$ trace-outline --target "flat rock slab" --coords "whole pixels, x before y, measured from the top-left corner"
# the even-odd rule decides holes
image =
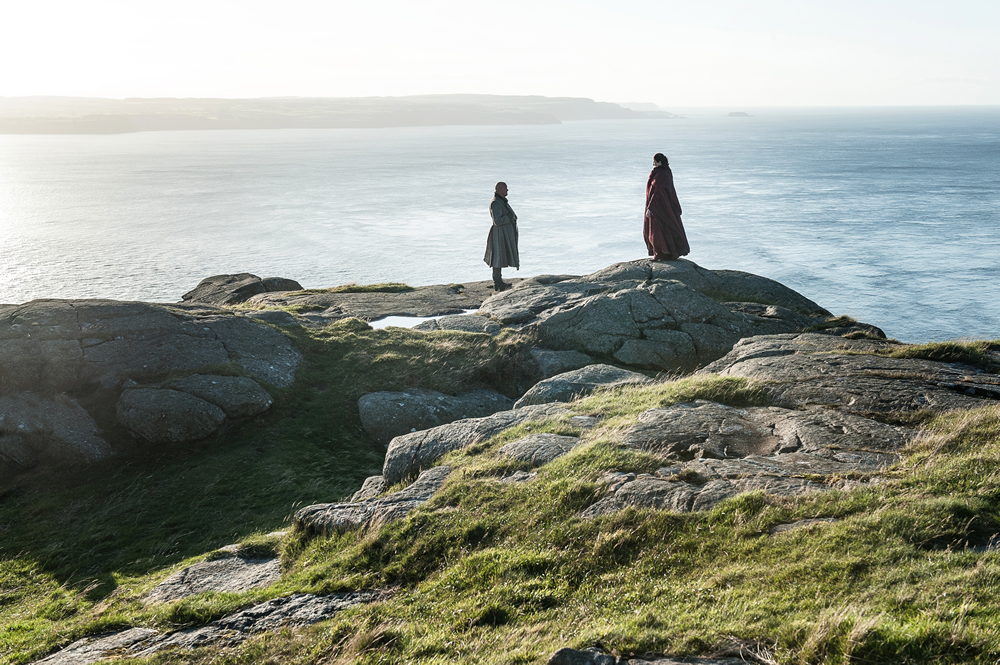
[[[760,491],[772,496],[793,496],[829,489],[826,485],[801,478],[761,475],[747,478],[719,479],[711,480],[704,484],[691,483],[679,480],[667,480],[646,474],[642,474],[619,484],[614,491],[583,511],[581,517],[590,518],[612,514],[628,507],[647,508],[680,512],[693,512],[711,509],[723,500],[751,491]]]
[[[894,463],[899,459],[896,454],[912,437],[911,431],[833,409],[815,406],[801,411],[772,407],[755,407],[739,409],[701,400],[695,402],[648,410],[640,415],[638,422],[626,432],[623,445],[652,453],[666,460],[689,460],[703,458],[725,459],[768,456],[773,454],[802,452],[842,461],[837,455],[857,453],[857,471],[867,471]]]
[[[903,345],[869,340],[852,340],[811,333],[765,336],[741,340],[729,354],[705,367],[702,371],[731,376],[741,376],[763,382],[769,398],[777,405],[792,408],[823,404],[858,413],[882,413],[924,410],[942,411],[974,408],[1000,396],[1000,376],[959,365],[920,359],[900,359],[871,354],[877,351],[898,348]]]
[[[114,658],[145,658],[169,649],[192,649],[209,645],[228,646],[240,643],[256,633],[286,627],[306,625],[329,619],[344,609],[380,600],[388,594],[381,591],[364,591],[328,595],[296,594],[267,601],[199,628],[163,633],[151,629],[134,628],[102,636],[84,638],[49,656],[35,662],[39,665],[84,665]]]
[[[533,468],[546,464],[567,453],[581,443],[579,437],[564,436],[548,433],[536,433],[508,444],[500,449],[499,453],[515,460],[527,463]]]
[[[358,400],[359,415],[366,433],[376,442],[384,445],[389,443],[394,437],[442,425],[466,418],[476,418],[511,409],[514,401],[492,390],[471,391],[452,396],[428,389],[412,388],[404,391],[367,393]]]
[[[402,490],[380,498],[370,498],[355,502],[308,505],[296,512],[294,518],[296,526],[312,533],[326,534],[339,533],[363,527],[370,524],[383,524],[403,518],[411,511],[429,500],[444,484],[451,470],[449,466],[441,466],[422,471],[414,483]]]
[[[529,421],[571,415],[563,406],[548,404],[504,411],[481,418],[464,419],[449,424],[395,437],[389,445],[383,467],[383,475],[387,483],[394,484],[431,465],[449,452],[482,442],[508,429]]]
[[[445,316],[420,323],[412,329],[426,331],[443,330],[448,330],[488,334],[492,336],[498,335],[502,329],[501,325],[484,316],[470,315],[459,315]]]
[[[156,586],[147,597],[148,602],[169,602],[179,600],[195,594],[211,591],[218,592],[239,592],[267,586],[277,581],[280,577],[280,563],[277,558],[261,559],[253,559],[236,556],[229,556],[224,558],[200,562],[178,571]]]
[[[412,291],[394,292],[331,293],[318,290],[311,290],[298,293],[263,293],[252,297],[247,303],[265,308],[294,306],[313,310],[329,320],[353,317],[371,321],[391,316],[434,317],[449,315],[459,315],[468,310],[478,309],[483,301],[494,295],[492,281],[466,282],[461,285],[439,285],[415,287]]]

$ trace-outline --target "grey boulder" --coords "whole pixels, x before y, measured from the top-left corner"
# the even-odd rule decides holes
[[[508,429],[533,420],[570,416],[566,409],[557,405],[547,404],[499,412],[486,417],[465,419],[426,430],[394,437],[389,445],[383,467],[383,475],[387,483],[394,484],[428,467],[449,452],[482,442]]]
[[[89,462],[106,458],[112,455],[112,450],[108,443],[99,435],[95,421],[75,400],[66,395],[42,396],[27,391],[13,395],[0,397],[0,462],[16,468],[27,468],[44,461]]]
[[[117,403],[116,414],[118,423],[135,435],[151,443],[168,444],[188,442],[204,438],[215,432],[226,419],[225,413],[217,406],[188,393],[167,389],[151,389],[137,388],[123,391]]]
[[[232,305],[245,302],[255,295],[268,292],[301,291],[302,287],[298,282],[285,278],[273,277],[262,279],[250,273],[216,275],[203,279],[195,288],[182,296],[182,302],[197,302],[221,306]]]
[[[514,401],[494,391],[486,390],[472,391],[453,396],[426,389],[413,388],[399,392],[376,392],[363,395],[358,401],[359,414],[365,431],[375,442],[386,445],[395,437],[415,431],[424,430],[466,418],[476,418],[511,409]]]
[[[515,460],[527,463],[533,468],[546,464],[567,453],[580,444],[580,439],[576,437],[559,435],[548,433],[536,433],[503,446],[499,453]]]
[[[256,382],[248,377],[194,374],[171,383],[171,388],[196,396],[219,407],[230,418],[245,418],[260,414],[268,409],[273,403],[271,396]]]
[[[568,402],[591,393],[599,388],[614,386],[643,384],[651,381],[648,377],[639,373],[604,364],[598,364],[587,366],[548,378],[536,384],[523,395],[513,407],[520,408],[525,406],[557,402]]]
[[[400,519],[432,497],[443,485],[451,470],[449,466],[440,466],[423,471],[411,485],[402,490],[380,498],[372,498],[344,503],[318,504],[307,506],[297,511],[294,518],[296,526],[310,533],[328,534],[339,533],[363,527],[372,523],[382,524]]]

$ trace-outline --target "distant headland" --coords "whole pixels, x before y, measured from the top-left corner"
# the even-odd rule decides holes
[[[677,118],[675,114],[646,108],[656,106],[643,104],[641,109],[586,98],[458,94],[397,97],[326,98],[284,97],[246,99],[196,98],[129,98],[124,100],[77,97],[0,97],[0,134],[109,134],[145,131],[223,129],[341,128],[364,128],[449,125],[510,125],[555,124],[575,120]]]

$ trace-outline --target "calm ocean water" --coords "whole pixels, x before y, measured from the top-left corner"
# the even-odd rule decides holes
[[[889,110],[751,110],[752,118],[730,118],[720,111],[690,112],[684,120],[600,121],[547,126],[466,126],[383,129],[165,132],[104,136],[0,136],[0,302],[13,303],[47,297],[136,299],[173,302],[207,275],[236,272],[295,278],[308,288],[395,280],[416,285],[489,279],[482,257],[489,220],[487,207],[495,180],[505,180],[520,221],[522,268],[511,276],[557,273],[581,274],[646,255],[641,236],[644,185],[654,151],[670,157],[694,261],[712,269],[738,269],[772,277],[830,309],[880,326],[890,335],[909,342],[1000,335],[1000,108]]]

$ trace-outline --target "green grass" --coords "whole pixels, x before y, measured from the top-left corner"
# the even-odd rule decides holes
[[[894,358],[903,358],[922,359],[953,363],[960,363],[977,367],[989,372],[1000,372],[1000,340],[973,340],[971,341],[956,341],[934,342],[916,345],[907,345],[886,350],[881,354]]]
[[[156,617],[132,600],[95,616],[95,608],[111,599],[132,598],[179,563],[226,545],[288,526],[291,513],[304,502],[334,501],[356,490],[366,476],[380,473],[383,453],[363,436],[355,402],[366,392],[422,387],[450,393],[489,386],[513,395],[525,389],[528,339],[509,336],[499,338],[456,332],[419,333],[401,329],[373,330],[357,319],[345,319],[323,329],[299,330],[292,333],[304,356],[293,389],[272,391],[276,399],[271,411],[224,434],[193,444],[149,452],[125,451],[115,460],[86,469],[69,469],[26,478],[0,498],[0,655],[0,662],[25,662],[67,640],[109,626],[146,622],[166,626],[178,621]],[[247,601],[229,595],[211,602],[229,610]]]
[[[364,476],[377,471],[381,459],[360,434],[355,399],[369,390],[419,386],[449,392],[488,385],[512,396],[525,388],[529,338],[370,328],[354,319],[293,335],[306,357],[294,388],[279,394],[274,412],[225,437],[84,477],[49,477],[0,500],[3,558],[0,567],[0,651],[2,662],[25,663],[83,635],[129,626],[197,626],[263,599],[288,593],[397,588],[390,600],[350,610],[311,628],[263,634],[236,648],[160,654],[144,663],[543,663],[558,647],[598,645],[623,655],[755,652],[764,663],[995,663],[1000,655],[1000,553],[973,550],[1000,530],[1000,406],[914,420],[926,429],[897,467],[881,474],[880,483],[793,498],[745,494],[696,515],[632,509],[590,521],[577,516],[601,496],[599,477],[608,470],[649,473],[662,464],[655,456],[619,447],[620,433],[645,409],[702,398],[739,406],[767,404],[761,386],[740,378],[705,375],[601,392],[570,405],[573,413],[601,416],[599,427],[581,431],[566,417],[530,423],[444,458],[455,470],[440,494],[402,521],[322,539],[295,532],[279,540],[264,534],[281,526],[299,502],[330,501],[356,489]],[[233,541],[281,552],[285,573],[275,587],[242,594],[204,594],[156,608],[142,605],[139,596],[171,571]],[[502,484],[496,478],[520,467],[496,452],[507,441],[537,431],[582,435],[583,445],[545,466],[530,483]],[[771,536],[773,526],[815,516],[837,521]]]

